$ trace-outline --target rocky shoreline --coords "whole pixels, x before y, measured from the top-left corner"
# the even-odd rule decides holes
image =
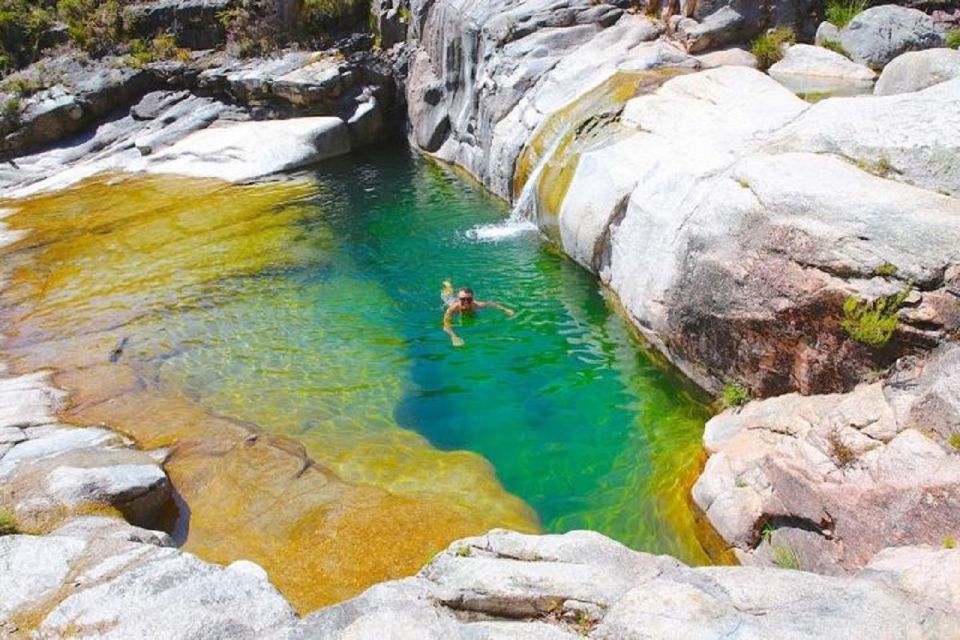
[[[4,130],[6,153],[17,156],[0,171],[0,193],[11,198],[67,186],[102,171],[168,172],[243,181],[301,167],[389,137],[406,101],[411,142],[424,153],[461,167],[527,214],[572,257],[616,293],[630,318],[651,344],[701,386],[714,392],[733,384],[756,398],[709,421],[703,438],[711,456],[692,496],[746,567],[690,569],[673,559],[635,552],[589,531],[540,537],[500,531],[454,543],[413,578],[378,585],[354,599],[299,618],[257,565],[240,560],[222,569],[172,547],[169,535],[152,530],[175,489],[163,469],[165,450],[142,452],[107,428],[64,426],[56,416],[64,397],[38,373],[0,380],[0,497],[24,527],[49,534],[0,536],[0,573],[13,577],[0,588],[0,631],[11,636],[369,638],[388,626],[412,637],[527,638],[764,637],[955,637],[960,557],[952,548],[960,531],[960,353],[956,341],[960,325],[960,66],[949,49],[908,50],[943,44],[942,32],[926,19],[879,7],[835,35],[852,58],[796,44],[767,76],[744,51],[703,52],[748,38],[754,21],[730,8],[659,19],[630,11],[627,3],[413,1],[410,6],[410,42],[374,57],[297,51],[245,63],[214,54],[127,71],[54,60],[60,81],[23,103],[17,127]],[[815,76],[832,87],[871,84],[880,69],[873,96],[805,102],[786,87],[798,77]],[[882,344],[853,339],[850,326],[873,313],[894,302],[892,327]],[[914,19],[913,31],[880,44],[864,35],[894,19]],[[402,4],[377,5],[381,29],[397,29]],[[48,145],[95,125],[93,133],[61,146]],[[817,29],[804,18],[800,32]]]

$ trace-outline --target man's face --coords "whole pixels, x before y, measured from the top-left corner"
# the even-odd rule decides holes
[[[460,292],[458,295],[458,300],[462,309],[473,309],[474,299],[473,295],[465,292]]]

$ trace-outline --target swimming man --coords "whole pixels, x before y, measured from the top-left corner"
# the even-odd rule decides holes
[[[465,287],[458,290],[454,296],[454,287],[450,281],[444,281],[441,296],[447,305],[443,318],[443,330],[450,336],[453,347],[463,346],[464,342],[453,330],[451,320],[454,313],[464,313],[473,314],[476,309],[491,307],[499,310],[509,317],[513,317],[516,312],[493,301],[477,301],[471,288]]]

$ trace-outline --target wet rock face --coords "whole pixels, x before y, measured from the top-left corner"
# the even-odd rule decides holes
[[[525,140],[546,116],[609,76],[626,60],[637,47],[656,38],[661,29],[648,19],[625,14],[619,3],[543,0],[521,3],[452,1],[411,3],[413,36],[418,46],[411,60],[407,92],[412,141],[423,150],[463,166],[497,194],[509,198],[513,190],[514,167]],[[652,53],[643,69],[667,62]]]
[[[944,584],[960,569],[958,553],[936,566],[937,551],[907,547],[879,561],[875,569],[857,578],[832,578],[794,571],[736,567],[690,568],[670,558],[634,552],[596,533],[579,531],[563,535],[527,536],[496,529],[484,536],[457,541],[413,578],[377,585],[355,599],[308,616],[286,636],[292,639],[361,638],[385,628],[416,630],[416,638],[535,638],[566,640],[583,636],[602,639],[752,637],[804,638],[817,637],[862,637],[893,638],[913,634],[932,637],[948,628],[948,617],[960,601],[949,589],[944,597],[928,595],[916,587],[917,576],[901,566],[908,558],[931,569],[926,579]]]

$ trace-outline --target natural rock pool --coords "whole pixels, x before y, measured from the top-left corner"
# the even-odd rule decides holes
[[[74,392],[69,414],[78,422],[104,422],[128,432],[144,447],[176,446],[167,470],[193,514],[178,525],[187,548],[213,560],[255,558],[302,609],[345,597],[376,581],[410,572],[454,539],[495,526],[560,532],[580,528],[596,529],[636,549],[671,554],[696,565],[709,561],[687,494],[703,461],[700,437],[709,412],[682,379],[653,363],[592,277],[531,232],[488,243],[471,239],[470,228],[502,221],[509,213],[501,202],[404,149],[388,147],[322,165],[300,179],[246,186],[163,176],[99,176],[66,191],[18,202],[5,224],[31,233],[4,251],[8,287],[1,297],[5,351],[16,370],[55,367],[58,383]],[[264,485],[263,477],[301,478],[270,459],[255,458],[223,435],[239,427],[292,437],[325,473],[315,485]],[[440,283],[446,278],[519,311],[513,319],[489,309],[455,327],[467,344],[456,350],[441,329]],[[240,451],[246,459],[217,466]],[[244,475],[243,464],[257,468],[259,476]]]

